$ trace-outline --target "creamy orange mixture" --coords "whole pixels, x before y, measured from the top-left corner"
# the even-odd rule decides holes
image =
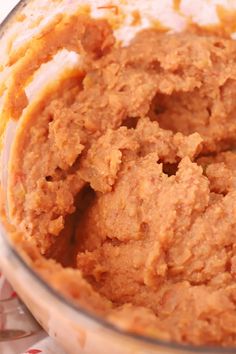
[[[121,47],[116,43],[107,22],[85,19],[70,39],[71,28],[63,33],[63,44],[81,52],[83,67],[80,75],[64,82],[60,88],[46,97],[32,112],[17,133],[12,153],[9,174],[9,218],[23,231],[24,239],[23,244],[32,264],[52,285],[84,306],[126,329],[164,339],[187,343],[230,346],[236,345],[236,156],[233,150],[236,140],[236,43],[232,40],[210,35],[192,33],[164,34],[151,29],[140,32],[128,47]],[[26,105],[21,90],[15,107],[9,103],[9,109],[16,114]],[[37,67],[42,58],[37,54],[31,68]],[[57,46],[54,38],[49,38],[52,53]],[[33,51],[22,65],[26,71],[28,59],[35,58]]]

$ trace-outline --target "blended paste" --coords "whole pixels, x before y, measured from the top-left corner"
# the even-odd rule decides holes
[[[109,25],[104,21],[86,19],[83,29],[76,32],[78,43],[71,37],[69,44],[80,51],[83,67],[80,77],[68,81],[39,104],[17,132],[11,156],[8,191],[9,217],[24,235],[23,245],[33,265],[55,288],[124,329],[167,340],[194,344],[236,346],[236,154],[234,150],[236,142],[236,41],[218,36],[194,33],[164,34],[150,28],[140,32],[127,47],[121,47],[114,39]]]

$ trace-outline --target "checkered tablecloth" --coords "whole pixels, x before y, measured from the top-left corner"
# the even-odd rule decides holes
[[[35,354],[39,353],[46,354],[66,354],[43,330],[36,326],[36,332],[32,335],[30,335],[22,339],[13,340],[7,341],[0,341],[0,354]],[[8,321],[7,316],[9,315],[4,316],[1,312],[1,300],[12,299],[18,300],[18,297],[17,295],[5,278],[3,274],[0,273],[0,332],[5,330]],[[32,321],[31,317],[26,315],[25,317],[25,326],[28,320]],[[24,322],[21,325],[24,330]],[[4,308],[4,304],[2,307]]]

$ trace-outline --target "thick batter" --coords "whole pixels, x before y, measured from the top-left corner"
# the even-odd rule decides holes
[[[232,346],[236,344],[236,156],[232,150],[236,142],[236,41],[215,36],[205,36],[194,33],[164,34],[151,29],[140,32],[128,47],[120,47],[113,38],[107,22],[85,19],[82,30],[77,31],[78,41],[70,39],[70,45],[81,53],[83,68],[80,77],[65,82],[64,86],[43,100],[26,119],[17,133],[11,158],[9,190],[9,215],[14,224],[19,226],[25,237],[24,246],[34,267],[52,284],[65,294],[124,328],[144,334],[185,343]]]

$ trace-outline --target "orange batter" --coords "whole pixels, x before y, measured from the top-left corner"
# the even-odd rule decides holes
[[[144,334],[185,343],[231,346],[236,344],[236,156],[232,150],[236,142],[236,42],[221,37],[187,33],[177,34],[164,34],[150,29],[139,33],[129,46],[121,48],[114,40],[107,24],[86,19],[79,31],[78,43],[70,42],[74,49],[80,48],[85,73],[43,102],[37,109],[16,137],[10,172],[9,199],[9,216],[25,235],[24,247],[31,259],[31,264],[53,285],[65,294],[124,328]]]

